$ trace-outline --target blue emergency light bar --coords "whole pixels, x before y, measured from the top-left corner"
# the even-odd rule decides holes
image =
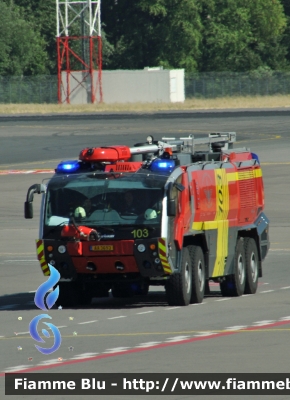
[[[259,158],[257,154],[255,153],[251,153],[252,157],[252,159],[258,160],[256,161],[260,164]]]
[[[175,167],[175,161],[171,159],[155,159],[151,164],[150,169],[151,171],[156,172],[162,172],[171,173]]]
[[[70,173],[75,172],[80,168],[79,161],[77,160],[66,160],[68,161],[63,161],[59,163],[56,169],[56,172],[59,173]]]

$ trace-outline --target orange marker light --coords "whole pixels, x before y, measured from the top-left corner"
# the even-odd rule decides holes
[[[51,246],[47,246],[47,249],[49,252],[53,251],[53,246],[49,245]]]
[[[150,246],[149,246],[151,250],[155,250],[156,249],[156,245],[154,244],[150,244]]]

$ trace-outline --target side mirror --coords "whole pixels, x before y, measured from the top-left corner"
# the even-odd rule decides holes
[[[26,201],[24,204],[24,213],[25,219],[32,219],[33,217],[33,206],[32,201]]]
[[[24,204],[24,215],[25,219],[32,219],[33,217],[33,204],[34,193],[41,194],[41,193],[45,193],[46,189],[45,185],[41,184],[34,184],[28,189],[27,196],[26,200]]]

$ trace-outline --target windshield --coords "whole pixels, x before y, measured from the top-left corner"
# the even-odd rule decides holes
[[[162,203],[164,192],[164,186],[167,180],[167,176],[157,176],[149,173],[107,173],[99,172],[94,173],[65,176],[56,176],[51,179],[48,184],[46,198],[44,227],[47,232],[51,231],[51,227],[61,226],[69,223],[72,217],[77,225],[83,225],[97,229],[101,227],[107,228],[111,227],[115,231],[119,229],[125,229],[134,226],[160,227],[162,211]]]

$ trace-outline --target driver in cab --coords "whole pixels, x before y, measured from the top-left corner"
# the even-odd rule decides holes
[[[120,210],[122,214],[133,215],[137,215],[138,213],[138,211],[136,205],[136,200],[132,191],[126,191],[123,197],[123,201],[121,206],[121,210]]]
[[[87,216],[89,216],[93,211],[92,207],[92,203],[90,199],[91,198],[87,198],[83,203],[83,205],[82,205],[85,210]]]

